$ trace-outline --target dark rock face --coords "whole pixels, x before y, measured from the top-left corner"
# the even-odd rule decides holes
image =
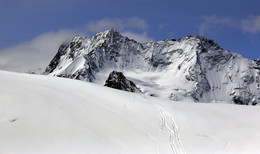
[[[240,105],[244,105],[245,103],[242,99],[242,98],[238,96],[234,96],[233,99],[234,103]],[[246,105],[248,105],[247,103]]]
[[[254,62],[255,62],[255,66],[253,68],[260,70],[260,60],[259,59],[255,59]]]
[[[260,66],[260,59],[256,59],[254,60],[258,66],[259,64]]]
[[[105,84],[104,86],[110,87],[116,89],[132,92],[140,92],[142,91],[138,88],[136,86],[133,82],[127,79],[126,78],[122,72],[118,72],[114,71],[110,73],[108,79],[107,79]]]

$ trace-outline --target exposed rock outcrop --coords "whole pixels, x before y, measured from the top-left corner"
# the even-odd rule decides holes
[[[140,92],[142,91],[138,88],[137,87],[133,82],[127,79],[126,78],[122,72],[120,72],[112,71],[109,75],[109,77],[108,77],[104,86],[110,87],[115,89],[124,90],[122,91],[136,92]]]

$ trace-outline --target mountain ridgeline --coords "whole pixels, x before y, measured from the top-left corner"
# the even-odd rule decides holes
[[[70,43],[64,43],[59,47],[58,52],[47,67],[44,74],[52,76],[62,77],[76,79],[90,82],[99,83],[103,85],[110,72],[115,71],[123,72],[127,78],[134,82],[137,87],[145,94],[177,101],[210,102],[220,102],[250,105],[255,105],[260,104],[260,61],[247,59],[238,54],[225,50],[212,40],[204,38],[200,36],[189,36],[181,38],[177,40],[173,39],[155,42],[141,43],[123,36],[114,29],[98,33],[94,36],[90,38],[78,36],[75,36]]]

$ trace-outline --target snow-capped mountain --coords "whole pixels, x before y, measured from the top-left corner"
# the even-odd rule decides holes
[[[92,82],[103,85],[110,72],[114,70],[123,72],[127,78],[134,82],[144,93],[158,97],[165,98],[176,101],[213,102],[224,102],[240,104],[255,105],[260,103],[260,64],[259,60],[251,60],[243,58],[241,55],[225,50],[212,40],[197,36],[188,36],[177,40],[173,39],[156,42],[141,43],[123,36],[113,29],[107,31],[98,33],[94,36],[90,38],[75,36],[71,42],[62,44],[57,53],[46,69],[45,74],[52,76],[71,78]]]

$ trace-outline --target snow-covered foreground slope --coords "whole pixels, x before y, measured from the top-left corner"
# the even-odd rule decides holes
[[[20,74],[0,71],[0,153],[82,153],[143,153],[148,154],[159,153],[163,154],[172,153],[255,153],[260,152],[260,110],[259,106],[242,106],[225,104],[172,102],[146,96],[142,94],[138,94],[121,91],[85,82],[60,78],[25,74]]]

